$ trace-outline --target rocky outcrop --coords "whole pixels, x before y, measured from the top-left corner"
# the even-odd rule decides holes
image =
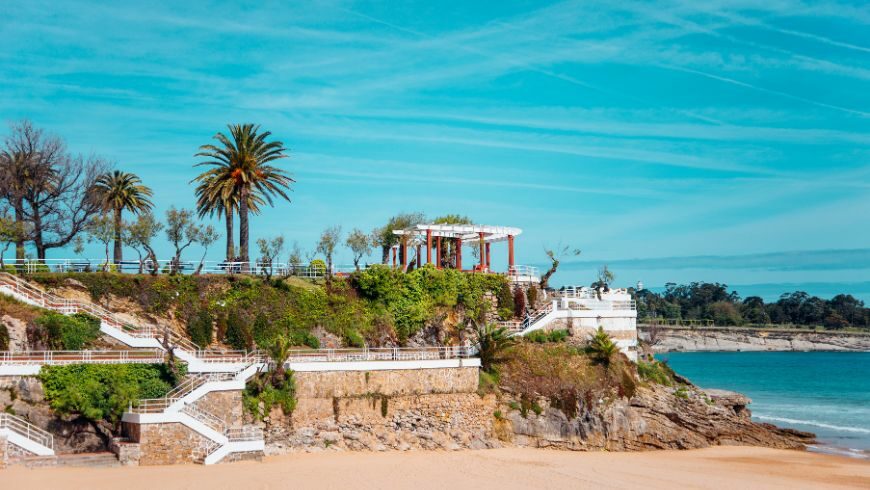
[[[548,447],[575,450],[596,450],[631,451],[657,449],[688,449],[737,444],[778,448],[800,449],[813,440],[813,435],[752,422],[747,407],[749,399],[740,394],[715,390],[706,392],[693,387],[672,388],[659,385],[653,385],[641,387],[632,399],[604,400],[592,400],[592,407],[586,407],[582,401],[576,416],[568,417],[563,411],[549,405],[548,400],[539,400],[536,412],[511,409],[504,417],[511,427],[512,443],[519,446]]]
[[[84,453],[105,451],[109,445],[108,430],[104,431],[98,430],[93,424],[82,418],[59,418],[51,410],[45,398],[41,383],[36,377],[0,377],[0,409],[27,420],[31,423],[50,432],[54,435],[56,451],[60,453]]]
[[[0,319],[0,324],[6,327],[9,337],[9,341],[8,350],[12,352],[19,352],[28,350],[27,339],[27,322],[21,319],[15,318],[5,313]]]
[[[870,351],[870,333],[832,332],[744,328],[721,328],[717,327],[696,329],[675,327],[659,327],[653,332],[647,327],[640,326],[638,330],[639,339],[652,344],[654,352],[735,351]]]

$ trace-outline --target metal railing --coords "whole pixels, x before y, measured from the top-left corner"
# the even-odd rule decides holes
[[[230,381],[234,379],[237,373],[212,373],[204,375],[196,375],[188,377],[167,393],[164,397],[151,399],[141,399],[135,402],[131,402],[128,408],[128,412],[133,413],[159,413],[164,411],[169,407],[182,399],[200,387],[209,382],[215,382]]]
[[[143,364],[160,363],[164,361],[163,352],[157,349],[136,349],[134,350],[102,350],[74,351],[28,351],[16,352],[0,351],[0,364],[29,365],[58,365],[81,364],[114,364],[137,363]]]
[[[226,422],[215,415],[191,404],[185,404],[181,411],[218,433],[226,435],[228,430]]]
[[[291,350],[287,363],[302,362],[345,362],[368,361],[401,361],[424,360],[435,360],[469,358],[474,356],[478,353],[473,347],[461,346],[405,348],[396,347],[392,348],[330,349],[304,350],[306,349]]]
[[[539,270],[537,267],[525,265],[514,265],[508,267],[508,274],[514,276],[524,276],[539,277]]]
[[[39,306],[66,314],[70,314],[83,312],[91,315],[133,336],[144,337],[152,337],[155,333],[152,327],[144,327],[130,324],[107,310],[93,303],[78,301],[60,297],[44,290],[12,274],[5,272],[0,272],[0,287],[4,287],[28,299]]]
[[[7,413],[0,413],[0,429],[6,429],[16,433],[47,448],[54,449],[54,439],[52,434],[44,430],[39,428],[23,419]]]

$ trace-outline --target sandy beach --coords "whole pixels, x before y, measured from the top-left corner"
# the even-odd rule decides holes
[[[416,490],[474,488],[520,489],[543,488],[624,488],[669,489],[714,488],[719,489],[778,488],[785,489],[870,488],[870,461],[803,452],[741,447],[717,447],[703,450],[632,453],[587,453],[526,449],[444,452],[342,453],[330,452],[269,457],[262,462],[244,462],[207,467],[191,465],[185,466],[90,469],[82,468],[29,469],[16,467],[0,471],[0,486],[11,489],[40,488],[89,489],[114,488],[133,489],[210,489],[322,488],[341,489],[411,488]]]

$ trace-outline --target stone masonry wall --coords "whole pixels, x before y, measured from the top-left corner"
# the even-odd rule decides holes
[[[180,423],[167,423],[165,424],[146,424],[138,425],[138,440],[140,456],[139,465],[167,465],[191,463],[199,456],[209,441]],[[134,426],[137,424],[128,424]]]
[[[478,368],[457,368],[358,372],[295,372],[298,404],[291,417],[286,417],[278,410],[273,411],[266,424],[266,453],[273,454],[294,450],[381,450],[485,448],[497,446],[492,427],[497,403],[494,396],[482,397],[476,393],[478,386]]]
[[[6,468],[7,464],[7,457],[8,457],[7,453],[8,443],[7,439],[5,435],[0,435],[0,469]]]
[[[241,427],[243,423],[243,417],[242,394],[241,390],[232,390],[228,391],[217,391],[208,393],[194,403],[195,407],[206,411],[216,416],[226,422],[228,427]]]
[[[478,368],[474,367],[460,368],[366,371],[294,372],[298,399],[312,398],[352,397],[374,394],[391,396],[396,395],[428,394],[437,393],[465,393],[476,392],[478,385]]]

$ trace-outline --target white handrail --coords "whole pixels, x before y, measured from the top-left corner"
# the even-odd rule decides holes
[[[0,364],[25,365],[52,365],[85,364],[163,363],[163,352],[156,349],[137,349],[135,350],[93,350],[71,351],[26,351],[18,352],[0,351]]]
[[[0,429],[7,429],[41,445],[50,449],[54,449],[54,439],[52,434],[44,430],[39,428],[25,420],[7,413],[0,413]]]

